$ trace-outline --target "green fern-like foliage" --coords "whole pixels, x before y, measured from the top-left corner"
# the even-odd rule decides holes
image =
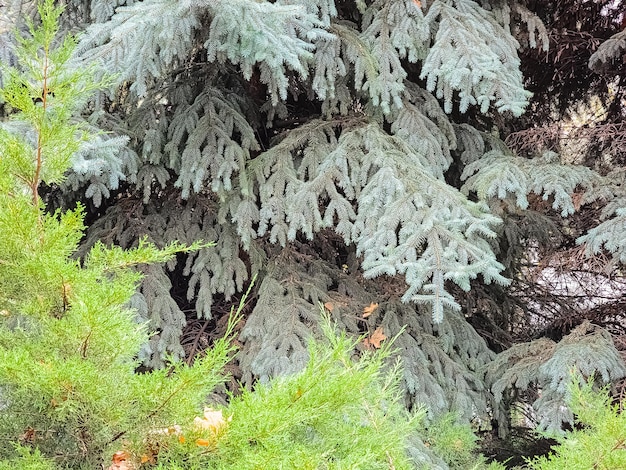
[[[29,23],[29,33],[20,37],[17,53],[20,63],[7,71],[0,97],[12,110],[9,121],[0,128],[0,240],[0,441],[0,466],[12,468],[51,468],[52,459],[59,468],[96,468],[108,460],[122,437],[143,442],[152,430],[194,417],[209,391],[224,380],[221,372],[233,348],[229,337],[218,340],[213,349],[191,367],[172,359],[167,369],[141,375],[135,373],[138,352],[148,339],[148,331],[127,306],[142,276],[133,266],[170,261],[175,256],[203,247],[199,242],[186,247],[174,241],[160,250],[142,237],[131,251],[95,242],[80,262],[74,256],[84,232],[84,209],[80,204],[75,210],[45,212],[39,191],[42,180],[51,185],[61,183],[72,157],[90,137],[87,130],[75,116],[90,94],[103,83],[94,82],[89,70],[68,69],[67,61],[76,42],[70,37],[58,38],[58,19],[62,10],[49,1],[39,4],[39,21]]]
[[[107,217],[102,218],[92,225],[92,230],[86,240],[85,247],[91,246],[101,239],[109,243],[116,243],[122,246],[134,246],[136,233],[142,233],[150,241],[160,246],[177,241],[190,244],[197,240],[216,240],[213,246],[201,249],[188,255],[182,268],[184,274],[189,280],[187,291],[183,294],[194,307],[198,317],[208,320],[212,318],[211,306],[215,295],[222,295],[229,299],[244,288],[245,283],[250,279],[244,256],[258,272],[267,256],[253,244],[247,253],[241,249],[235,227],[231,224],[219,222],[214,201],[201,196],[194,196],[185,203],[169,198],[161,204],[144,204],[139,200],[132,200],[109,211]],[[163,265],[149,265],[140,268],[143,276],[140,289],[133,295],[130,305],[135,308],[140,321],[149,323],[151,329],[156,332],[142,348],[141,357],[145,364],[154,367],[162,367],[166,356],[182,359],[184,352],[179,341],[186,319],[185,313],[171,295],[172,283],[168,274],[178,266],[174,259]]]
[[[351,357],[355,344],[345,337],[330,337],[331,349],[312,342],[308,349],[310,360],[300,373],[285,379],[276,380],[268,386],[258,386],[253,393],[246,392],[229,406],[232,416],[228,437],[219,450],[241,456],[239,461],[227,468],[257,468],[260,464],[280,468],[298,467],[305,461],[314,468],[329,462],[340,467],[374,468],[378,465],[393,463],[396,468],[412,468],[405,450],[405,439],[416,427],[416,421],[421,415],[421,411],[413,416],[407,416],[399,400],[397,385],[398,375],[379,376],[384,358],[389,352],[389,348],[355,363]]]
[[[299,372],[277,378],[255,386],[254,391],[246,390],[217,414],[223,419],[219,422],[220,429],[201,430],[185,425],[173,435],[161,437],[158,469],[249,469],[269,466],[273,468],[356,468],[373,469],[391,467],[402,469],[446,469],[476,468],[501,468],[496,465],[490,466],[475,451],[475,437],[468,426],[459,424],[451,415],[426,428],[424,421],[425,411],[421,407],[410,413],[403,406],[400,384],[401,370],[397,363],[390,368],[386,366],[395,345],[390,342],[378,350],[364,353],[355,361],[354,352],[363,338],[351,339],[343,333],[339,333],[329,320],[328,314],[318,310],[323,338],[307,342],[308,359]],[[207,443],[206,447],[199,447],[196,442]]]
[[[0,469],[5,470],[19,469],[20,470],[56,470],[52,460],[48,459],[37,449],[34,450],[28,447],[21,446],[17,445],[16,448],[17,457],[9,460],[0,460]]]
[[[578,428],[556,437],[559,443],[554,448],[551,454],[528,462],[530,469],[547,470],[567,468],[593,468],[616,469],[626,467],[626,452],[624,452],[624,432],[626,432],[626,418],[616,405],[612,404],[606,389],[598,391],[592,379],[582,383],[580,377],[575,375],[575,380],[569,387],[569,403],[576,418]]]
[[[447,464],[450,469],[469,469],[476,470],[483,469],[500,470],[506,467],[496,462],[488,464],[483,456],[477,455],[475,451],[476,443],[476,436],[473,434],[468,426],[460,425],[453,413],[448,413],[443,415],[433,423],[427,427],[424,440]]]

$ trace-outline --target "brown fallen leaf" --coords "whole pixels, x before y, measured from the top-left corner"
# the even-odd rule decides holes
[[[125,451],[118,451],[113,454],[112,459],[112,463],[107,470],[134,470],[135,468],[132,462],[129,454]]]
[[[379,304],[377,303],[372,302],[369,306],[364,307],[363,312],[363,318],[367,318],[378,308]]]
[[[369,339],[369,344],[371,344],[374,348],[379,349],[381,346],[381,342],[388,338],[387,337],[384,333],[382,327],[378,327],[372,334],[368,339]]]
[[[334,304],[331,302],[327,302],[325,303],[324,304],[324,308],[330,312],[332,313],[332,312],[334,308]]]
[[[571,198],[574,208],[575,212],[578,212],[582,206],[585,194],[581,192],[576,192],[572,193]]]

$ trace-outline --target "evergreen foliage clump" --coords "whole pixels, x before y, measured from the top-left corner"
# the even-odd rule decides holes
[[[516,345],[499,355],[488,367],[487,374],[496,403],[515,401],[515,397],[536,385],[541,391],[532,404],[536,414],[537,428],[555,433],[560,432],[564,425],[574,425],[574,412],[568,405],[568,389],[571,379],[571,371],[576,370],[586,378],[598,377],[603,383],[612,383],[626,375],[626,366],[613,344],[611,336],[606,331],[591,324],[587,321],[578,326],[567,336],[557,343],[547,338],[543,338],[527,343]],[[595,358],[593,363],[589,361],[590,356]]]
[[[306,468],[413,468],[407,452],[407,437],[418,432],[424,413],[422,409],[410,415],[401,404],[398,388],[399,369],[383,373],[383,365],[392,350],[388,347],[354,361],[353,352],[356,342],[345,335],[337,333],[327,319],[324,324],[325,340],[309,342],[310,360],[301,372],[273,380],[267,384],[260,384],[252,391],[245,389],[241,395],[233,398],[223,413],[222,427],[209,434],[209,441],[206,446],[198,446],[198,428],[184,427],[169,445],[162,445],[158,468],[205,469]]]
[[[501,464],[497,462],[487,463],[484,457],[477,454],[477,438],[469,426],[460,424],[457,416],[453,413],[447,413],[438,418],[425,429],[424,441],[430,449],[446,463],[450,469],[466,469],[476,470],[483,469],[498,470],[504,468]],[[436,466],[432,465],[427,468],[433,468]]]
[[[31,447],[23,447],[18,445],[16,448],[16,456],[9,460],[0,460],[0,469],[5,470],[11,470],[15,469],[24,470],[55,470],[55,465],[51,460],[46,458],[38,449],[33,450]]]
[[[245,390],[220,411],[210,410],[206,412],[204,420],[211,423],[202,429],[198,428],[198,417],[192,426],[184,426],[158,441],[159,454],[157,468],[185,470],[199,469],[316,468],[351,468],[368,469],[385,468],[408,469],[501,469],[498,464],[488,464],[476,451],[475,436],[467,425],[460,425],[452,414],[430,426],[424,422],[425,410],[420,408],[410,413],[403,406],[400,387],[401,370],[397,361],[391,369],[385,366],[393,351],[393,340],[375,352],[362,355],[358,360],[354,359],[353,351],[362,338],[352,339],[338,332],[325,314],[322,326],[324,339],[310,341],[308,347],[310,359],[300,372],[276,378],[265,384],[259,383],[253,391]]]
[[[84,131],[106,131],[74,148],[70,170],[41,193],[49,211],[72,208],[82,201],[87,229],[76,254],[88,260],[91,248],[114,244],[133,250],[142,239],[159,246],[202,239],[218,244],[172,257],[165,263],[139,266],[144,278],[129,303],[154,334],[142,341],[138,357],[147,368],[163,367],[219,337],[231,302],[239,300],[252,276],[259,278],[238,339],[242,344],[233,369],[246,387],[301,370],[309,363],[309,338],[319,332],[320,302],[339,327],[369,340],[355,345],[359,353],[372,347],[372,335],[395,337],[402,364],[402,392],[406,407],[425,406],[429,420],[452,411],[464,422],[494,423],[503,434],[511,423],[511,408],[520,400],[539,406],[534,417],[544,428],[557,428],[572,415],[561,411],[563,375],[571,362],[582,362],[582,356],[567,357],[580,339],[586,355],[586,373],[609,381],[623,378],[625,368],[608,334],[598,329],[564,340],[586,317],[615,329],[621,306],[604,315],[604,289],[591,302],[577,291],[564,301],[547,284],[563,272],[554,260],[580,260],[582,276],[622,276],[603,256],[625,261],[624,200],[619,175],[608,177],[576,164],[567,150],[529,144],[516,154],[504,142],[509,132],[542,107],[525,88],[534,86],[537,76],[523,78],[521,56],[560,57],[575,47],[553,49],[561,30],[544,26],[567,2],[540,5],[526,0],[307,0],[206,2],[198,0],[71,0],[60,19],[62,30],[82,33],[67,70],[116,74],[72,122]],[[619,62],[624,38],[617,36],[598,50],[591,63],[595,70]],[[16,0],[0,13],[2,24],[33,15],[32,0]],[[0,57],[8,64],[18,63],[15,43],[1,25]],[[535,92],[540,97],[557,87],[567,91],[567,79]],[[589,19],[568,14],[573,31]],[[602,2],[579,2],[598,11]],[[556,331],[545,343],[531,342]],[[554,356],[538,353],[543,343]]]
[[[228,406],[218,410],[205,407],[208,394],[226,379],[223,370],[233,351],[232,335],[244,302],[229,321],[225,334],[190,365],[169,356],[164,368],[137,374],[140,350],[150,341],[147,325],[137,321],[136,313],[129,305],[144,272],[154,263],[169,263],[176,255],[199,251],[202,258],[214,245],[172,243],[159,250],[144,238],[131,250],[96,242],[77,258],[84,229],[84,209],[46,211],[40,192],[43,185],[62,185],[68,167],[95,138],[77,115],[91,93],[103,84],[93,81],[92,68],[74,69],[67,66],[75,43],[71,37],[59,38],[58,19],[63,10],[47,0],[38,5],[38,23],[30,22],[28,32],[19,38],[16,67],[6,70],[0,95],[11,116],[0,128],[0,397],[0,468],[25,470],[88,469],[108,467],[112,470],[144,468],[182,469],[311,468],[418,468],[428,461],[445,470],[450,455],[439,456],[422,442],[424,410],[408,413],[402,401],[400,366],[386,367],[392,353],[393,339],[355,360],[354,351],[363,340],[335,331],[328,320],[323,323],[324,341],[309,341],[305,368],[299,373],[271,380],[233,398]],[[466,437],[470,429],[449,423],[450,432]],[[457,450],[475,455],[472,439]]]
[[[11,468],[47,468],[39,456],[44,455],[61,468],[97,468],[124,439],[141,440],[150,430],[193,418],[204,401],[207,393],[224,380],[221,372],[233,349],[229,335],[216,341],[213,348],[191,367],[173,359],[165,369],[145,374],[136,374],[138,351],[149,338],[146,326],[137,322],[134,312],[126,306],[142,277],[132,266],[170,260],[176,254],[199,248],[200,243],[186,247],[174,242],[160,250],[143,240],[131,251],[96,243],[81,261],[74,257],[83,233],[84,208],[79,204],[74,210],[46,212],[39,192],[42,184],[60,184],[73,156],[90,137],[87,131],[74,117],[94,90],[103,85],[93,81],[91,70],[67,67],[76,42],[70,37],[60,38],[56,24],[62,10],[48,0],[39,6],[40,24],[29,23],[29,33],[19,37],[16,66],[6,70],[0,95],[4,104],[10,111],[10,120],[2,123],[0,136],[0,370],[0,461]]]
[[[626,431],[626,417],[618,405],[612,404],[607,389],[597,390],[593,380],[582,381],[580,376],[575,375],[575,379],[568,389],[569,393],[568,401],[571,408],[576,417],[576,427],[567,433],[555,436],[558,442],[550,455],[541,457],[528,462],[528,468],[539,470],[557,470],[567,468],[617,469],[626,467],[626,444],[624,436]]]
[[[173,183],[183,199],[204,196],[208,189],[221,199],[214,224],[233,225],[243,252],[265,238],[284,247],[301,236],[312,240],[321,230],[333,227],[347,246],[355,246],[366,276],[404,275],[408,286],[403,301],[425,302],[431,306],[435,323],[442,322],[444,308],[461,308],[444,284],[452,282],[468,291],[471,279],[507,283],[490,244],[498,222],[485,205],[470,200],[443,180],[459,140],[444,110],[451,112],[453,92],[462,96],[461,111],[476,103],[485,112],[492,107],[521,114],[527,96],[515,58],[516,41],[507,33],[507,26],[473,1],[435,2],[425,16],[418,2],[373,2],[370,5],[358,1],[356,13],[362,20],[362,25],[342,21],[334,2],[288,2],[288,4],[236,2],[228,6],[198,2],[175,4],[176,34],[164,41],[162,10],[168,8],[169,2],[150,2],[121,7],[108,21],[99,21],[90,27],[79,46],[84,58],[98,58],[106,67],[119,73],[119,83],[128,83],[125,108],[129,116],[116,124],[118,132],[134,135],[139,146],[133,149],[144,163],[131,177],[146,200],[160,187],[167,192]],[[259,134],[261,113],[267,116],[266,134],[274,120],[286,117],[288,99],[312,92],[320,98],[321,113],[268,141]],[[234,271],[208,274],[188,293],[200,316],[210,315],[206,301],[200,300],[203,291],[215,292],[217,285],[228,286]],[[179,87],[177,78],[191,41],[202,55]],[[406,66],[399,59],[404,56],[411,64],[422,60],[422,77],[427,77],[427,89],[407,80]],[[228,80],[228,67],[206,67],[204,64],[237,66],[245,82]],[[507,39],[492,51],[488,41],[495,33]],[[168,327],[165,317],[178,318],[174,308],[162,312],[161,323]],[[124,232],[118,238],[130,236],[119,218],[113,224]],[[166,336],[159,350],[176,350]],[[216,291],[230,297],[232,289],[219,286]],[[141,17],[141,28],[126,28]],[[445,100],[444,109],[428,91]],[[452,54],[461,62],[452,67],[449,60]],[[468,28],[450,28],[451,23],[460,22]],[[212,231],[209,220],[201,229]]]

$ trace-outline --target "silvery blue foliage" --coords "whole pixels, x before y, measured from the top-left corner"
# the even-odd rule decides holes
[[[377,325],[398,336],[408,403],[425,402],[434,414],[456,409],[467,420],[491,414],[504,423],[501,395],[511,387],[525,388],[534,380],[545,384],[545,401],[536,405],[550,427],[570,418],[556,412],[567,361],[555,352],[552,362],[533,362],[523,376],[512,376],[523,366],[504,354],[499,360],[464,318],[458,293],[481,283],[509,284],[496,248],[502,229],[500,205],[525,210],[531,193],[551,202],[552,208],[567,217],[576,211],[575,194],[610,199],[604,222],[581,239],[592,253],[607,249],[626,262],[626,216],[618,188],[601,194],[602,178],[585,168],[561,164],[557,155],[549,153],[529,159],[514,155],[493,133],[453,119],[471,110],[477,116],[521,115],[531,95],[524,89],[515,31],[523,30],[528,46],[548,48],[547,31],[523,1],[473,0],[383,0],[336,2],[332,0],[226,1],[176,0],[67,0],[65,27],[81,31],[77,61],[98,61],[101,74],[112,74],[113,86],[87,107],[89,123],[106,131],[81,147],[61,191],[67,199],[89,199],[98,210],[85,244],[101,240],[130,247],[143,235],[160,246],[176,239],[186,243],[199,239],[217,243],[164,266],[148,268],[132,305],[156,333],[144,348],[142,360],[150,366],[161,366],[166,355],[183,356],[181,337],[188,319],[214,320],[214,304],[241,296],[253,275],[258,274],[256,302],[241,332],[242,348],[239,358],[246,382],[298,370],[306,361],[306,345],[319,320],[319,302],[331,305],[334,319],[354,334],[370,333]],[[600,65],[623,50],[623,37],[617,36],[594,53],[591,65]],[[605,366],[600,370],[608,381],[622,374],[608,345],[602,342]],[[4,41],[8,17],[0,12],[0,58],[11,58],[11,44]],[[378,312],[366,320],[357,316],[369,302],[381,302]],[[27,11],[32,2],[13,1],[15,11]],[[184,288],[175,297],[173,278],[183,279]]]

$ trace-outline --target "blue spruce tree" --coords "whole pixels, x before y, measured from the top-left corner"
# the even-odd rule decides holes
[[[565,156],[540,148],[534,155],[517,154],[504,142],[509,124],[528,110],[531,93],[526,90],[518,51],[549,50],[548,30],[526,0],[392,0],[354,1],[308,0],[207,2],[196,0],[67,0],[63,28],[81,34],[73,66],[97,61],[102,73],[114,73],[115,83],[90,103],[83,124],[104,133],[74,154],[72,168],[61,185],[46,188],[46,202],[52,209],[80,199],[87,206],[89,227],[84,250],[99,241],[130,248],[143,236],[160,247],[174,241],[190,244],[200,238],[217,244],[143,270],[144,280],[130,303],[141,320],[148,321],[156,332],[141,349],[145,366],[160,368],[166,355],[183,358],[210,344],[210,331],[221,326],[225,306],[239,298],[253,275],[259,279],[240,335],[239,375],[245,384],[301,370],[308,361],[307,340],[318,333],[321,303],[342,329],[367,336],[360,348],[377,348],[377,338],[396,336],[407,406],[425,404],[432,417],[454,410],[464,421],[497,422],[504,433],[510,421],[509,407],[531,386],[544,393],[532,399],[540,427],[556,429],[573,418],[564,410],[567,377],[572,368],[610,383],[626,375],[626,369],[606,331],[585,323],[559,342],[546,339],[495,348],[476,332],[476,319],[489,319],[495,329],[508,334],[533,325],[493,315],[519,273],[511,259],[528,259],[550,241],[555,228],[536,208],[567,217],[608,191],[606,178],[586,167],[569,164]],[[591,254],[605,249],[622,262],[626,259],[623,198],[614,197],[603,222],[580,238]],[[14,60],[10,27],[19,16],[32,14],[32,1],[14,1],[2,10],[0,58],[8,64]],[[620,35],[593,56],[592,65],[624,51]],[[537,229],[522,236],[516,219]]]

